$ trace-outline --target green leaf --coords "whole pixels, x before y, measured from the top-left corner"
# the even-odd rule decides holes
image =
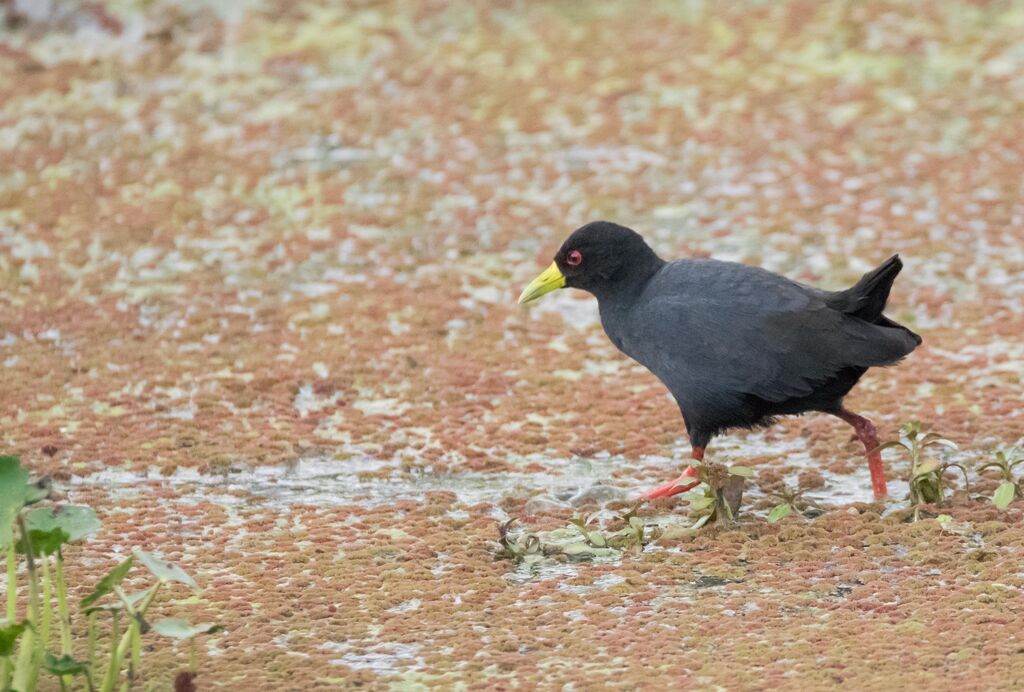
[[[752,478],[754,475],[754,471],[748,467],[740,466],[732,466],[728,468],[728,472],[733,475],[740,476],[746,478]]]
[[[90,507],[69,505],[54,509],[47,507],[41,507],[32,510],[25,515],[25,522],[29,532],[33,550],[37,554],[53,554],[63,544],[79,540],[98,529],[100,523],[94,511]],[[20,541],[17,550],[23,553],[25,547]]]
[[[132,553],[160,582],[175,582],[183,584],[197,590],[198,586],[192,577],[175,564],[157,557],[150,553],[136,549]]]
[[[921,422],[918,420],[911,420],[900,427],[900,432],[902,434],[910,439],[915,439],[921,430]]]
[[[83,610],[83,614],[88,615],[94,612],[105,611],[120,611],[125,609],[124,599],[134,607],[138,603],[152,591],[154,587],[149,587],[151,588],[126,595],[123,600],[117,600],[105,605],[88,607]]]
[[[774,523],[779,521],[792,513],[793,509],[792,505],[788,503],[784,503],[775,506],[768,515],[767,519],[769,523]]]
[[[25,500],[24,505],[29,505],[34,504],[48,498],[52,491],[50,476],[47,476],[39,480],[28,484],[26,490]]]
[[[88,664],[74,659],[69,655],[66,654],[59,659],[47,651],[43,665],[44,669],[53,674],[58,676],[77,675],[86,673],[88,669]]]
[[[15,649],[14,645],[19,636],[26,630],[29,625],[28,621],[26,620],[19,623],[6,624],[0,628],[0,657],[5,657],[13,655]]]
[[[953,521],[952,516],[947,514],[941,514],[936,517],[936,521],[941,525],[946,525]]]
[[[58,526],[46,531],[36,530],[29,530],[29,536],[32,549],[34,555],[49,555],[57,552],[61,545],[67,542],[68,534]],[[25,553],[26,549],[24,537],[21,537],[16,546],[16,551],[20,553]]]
[[[28,474],[21,466],[18,457],[10,456],[0,456],[0,549],[5,548],[10,544],[13,534],[13,524],[18,513],[25,504],[27,497]]]
[[[890,448],[899,447],[909,452],[911,451],[908,446],[899,441],[890,441],[881,444],[877,447],[872,450],[871,454],[877,453]]]
[[[158,621],[151,628],[160,635],[180,640],[186,640],[201,634],[212,634],[223,629],[222,626],[212,623],[203,623],[195,625],[191,625],[188,621],[180,618],[169,618]]]
[[[596,547],[607,547],[607,541],[603,534],[597,531],[592,531],[587,534],[587,537],[590,543]]]
[[[691,510],[701,510],[711,506],[715,503],[715,498],[702,495],[690,501],[690,506]]]
[[[928,458],[918,465],[914,471],[914,478],[929,474],[937,470],[940,466],[939,461],[933,458]]]
[[[636,516],[637,513],[640,508],[640,504],[636,504],[625,513],[619,516],[624,522],[628,522],[631,518]]]
[[[645,525],[644,521],[640,518],[635,516],[629,517],[629,526],[635,530],[639,530],[644,529]]]
[[[923,445],[923,447],[936,446],[941,446],[946,447],[953,450],[959,450],[958,445],[952,441],[942,438],[937,438],[929,441]]]
[[[118,565],[109,573],[101,579],[91,594],[82,599],[81,604],[81,608],[86,608],[97,601],[104,596],[112,592],[115,586],[119,586],[130,570],[134,561],[134,557],[130,557]]]
[[[709,521],[712,517],[712,513],[708,513],[701,516],[691,527],[693,529],[699,529]]]
[[[968,469],[962,464],[957,462],[953,462],[944,464],[940,470],[940,474],[944,475],[947,470],[955,468],[961,471],[965,479],[965,485],[969,485]]]
[[[1014,483],[1010,481],[1005,481],[998,486],[993,496],[993,502],[998,509],[1005,509],[1013,500],[1016,493],[1016,487]]]
[[[98,530],[101,524],[94,511],[91,507],[76,505],[64,505],[55,510],[49,507],[32,509],[25,517],[27,527],[30,530],[48,531],[55,527],[59,527],[68,534],[67,542],[75,542]]]

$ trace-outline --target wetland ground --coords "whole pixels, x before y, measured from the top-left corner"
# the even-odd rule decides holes
[[[648,689],[1021,689],[1024,685],[1024,502],[999,512],[988,500],[962,497],[944,509],[952,521],[901,522],[908,464],[887,451],[892,503],[873,504],[860,444],[833,418],[810,416],[715,441],[708,458],[751,467],[758,474],[738,525],[687,532],[685,502],[645,507],[640,516],[665,532],[640,553],[520,565],[495,558],[498,524],[514,517],[523,531],[561,530],[577,511],[595,511],[606,525],[634,492],[675,475],[688,447],[678,411],[654,377],[616,352],[601,331],[592,299],[563,291],[526,310],[514,300],[572,228],[597,217],[641,230],[664,257],[705,255],[757,264],[827,289],[845,287],[894,251],[905,259],[888,311],[925,338],[903,365],[870,373],[848,400],[891,439],[902,422],[916,418],[960,444],[956,459],[975,466],[1024,439],[1024,6],[1010,2],[707,3],[443,2],[0,2],[0,453],[17,455],[69,500],[95,506],[106,528],[68,556],[69,568],[89,583],[135,545],[184,565],[203,587],[201,614],[226,628],[206,642],[199,689],[463,688]],[[827,510],[768,525],[762,488],[781,480],[804,486]],[[188,657],[184,647],[148,650],[145,686],[163,690]],[[974,479],[971,496],[991,495],[996,478]]]

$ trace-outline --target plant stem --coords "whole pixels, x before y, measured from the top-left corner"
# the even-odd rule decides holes
[[[69,611],[67,602],[66,587],[63,568],[64,564],[62,551],[59,547],[56,556],[55,577],[56,581],[57,601],[61,640],[61,655],[73,655],[71,627]],[[61,686],[72,684],[72,676],[61,676]]]
[[[42,599],[40,633],[40,638],[41,644],[44,650],[48,647],[49,643],[52,618],[52,595],[51,582],[49,572],[49,555],[41,555],[39,562],[41,566],[42,588]]]
[[[25,549],[25,554],[29,579],[29,612],[33,623],[38,623],[40,619],[39,588],[39,580],[32,548],[31,541],[23,516],[19,515],[17,521],[24,545]]]
[[[132,635],[131,640],[131,653],[128,680],[134,683],[137,678],[141,678],[141,623],[140,621],[141,615],[136,614],[133,619]]]
[[[70,618],[67,600],[67,593],[66,584],[64,576],[64,563],[62,551],[58,550],[55,571],[58,607],[61,629],[61,652],[68,655],[72,655],[72,638]]]
[[[36,645],[35,641],[36,637],[34,630],[30,627],[23,632],[21,636],[10,689],[28,692],[34,692],[35,688],[33,677],[38,677],[38,666],[35,657]]]
[[[29,582],[29,601],[28,608],[30,627],[22,634],[11,688],[24,692],[34,692],[37,685],[45,644],[34,632],[40,621],[39,578],[36,569],[30,537],[23,516],[19,513],[17,517],[17,523],[24,546]]]
[[[16,581],[17,573],[17,567],[14,541],[12,534],[11,543],[7,552],[7,618],[8,622],[14,622],[17,614],[17,585]]]
[[[101,692],[112,692],[117,680],[121,665],[132,641],[133,630],[142,626],[137,616],[142,617],[159,591],[162,583],[158,582],[149,594],[142,601],[137,609],[131,610],[128,614],[133,618],[127,630],[120,638],[118,644],[114,646],[113,639],[117,639],[116,632],[112,639],[112,644],[111,660]],[[131,607],[126,603],[126,609]]]
[[[11,541],[6,554],[6,564],[7,568],[6,577],[6,591],[7,595],[6,604],[6,620],[10,623],[15,623],[17,614],[17,567],[13,529],[9,537]],[[0,689],[9,689],[10,680],[12,672],[13,662],[10,657],[4,657],[0,664]]]
[[[96,643],[96,621],[97,613],[94,611],[88,614],[87,633],[87,659],[91,668],[95,665]]]
[[[120,638],[120,612],[115,609],[112,614],[111,649],[110,656],[103,683],[101,689],[104,692],[110,692],[113,688],[119,673],[120,663],[117,657],[118,645],[117,643]]]

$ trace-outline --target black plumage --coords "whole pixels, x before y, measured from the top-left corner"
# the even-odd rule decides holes
[[[671,391],[681,410],[697,459],[714,435],[726,430],[769,424],[775,416],[817,411],[838,415],[853,425],[870,453],[878,443],[870,422],[843,409],[843,398],[870,367],[895,364],[922,342],[918,335],[882,315],[893,282],[903,264],[895,255],[845,291],[833,292],[813,288],[757,267],[708,259],[662,261],[635,231],[612,223],[595,222],[579,228],[566,241],[553,259],[567,286],[588,290],[598,299],[601,321],[608,338],[623,352],[651,370]],[[869,454],[875,494],[886,493],[880,458]]]

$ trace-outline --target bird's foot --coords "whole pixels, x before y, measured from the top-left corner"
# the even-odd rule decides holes
[[[670,497],[688,490],[694,487],[701,482],[697,480],[698,473],[695,467],[689,465],[678,478],[658,486],[653,489],[642,494],[639,498],[640,501],[647,501],[655,499]]]

